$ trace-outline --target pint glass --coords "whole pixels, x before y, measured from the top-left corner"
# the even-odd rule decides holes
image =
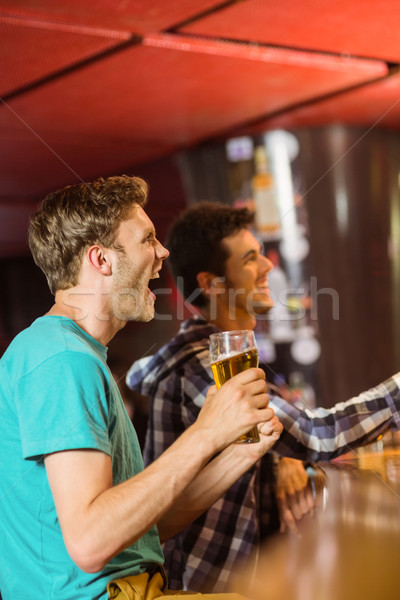
[[[237,330],[235,331],[226,331],[210,335],[210,362],[217,389],[220,389],[223,384],[229,379],[240,372],[249,368],[258,366],[258,351],[255,343],[254,332],[251,330]],[[238,443],[254,443],[260,441],[259,433],[256,425],[246,434],[239,438]]]

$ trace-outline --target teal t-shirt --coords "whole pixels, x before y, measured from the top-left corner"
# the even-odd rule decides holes
[[[112,579],[142,572],[148,564],[163,563],[163,556],[156,527],[152,529],[133,545],[118,555],[100,572],[93,574],[84,573],[71,560],[65,548],[44,466],[43,455],[58,451],[82,448],[96,449],[111,455],[114,485],[126,480],[143,469],[142,455],[136,434],[125,408],[117,386],[106,364],[107,348],[83,331],[74,321],[64,317],[46,316],[38,319],[14,339],[0,361],[0,588],[3,600],[94,600],[107,598],[106,585]]]

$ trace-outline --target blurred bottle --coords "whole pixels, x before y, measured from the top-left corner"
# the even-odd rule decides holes
[[[260,145],[255,148],[254,154],[255,170],[255,174],[252,179],[252,189],[255,207],[255,218],[257,227],[260,231],[273,234],[276,234],[281,231],[280,218],[276,202],[276,197],[273,178],[270,172],[267,154],[264,146]]]

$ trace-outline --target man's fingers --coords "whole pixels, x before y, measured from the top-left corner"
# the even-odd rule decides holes
[[[263,420],[263,422],[260,421],[258,426],[259,432],[263,435],[268,436],[274,433],[281,434],[283,429],[283,426],[276,415],[272,409],[268,407],[265,412],[270,415],[269,418]]]
[[[259,417],[258,423],[262,423],[260,430],[262,434],[267,435],[271,435],[272,431],[279,428],[279,421],[276,416],[276,421],[273,421],[275,414],[272,408],[267,407],[265,408],[260,408],[258,412],[258,419]],[[268,426],[268,429],[265,428]]]
[[[315,512],[315,506],[311,491],[309,495],[305,490],[301,490],[288,495],[288,493],[277,498],[280,511],[281,519],[283,519],[285,525],[281,531],[285,530],[285,528],[289,529],[290,531],[297,530],[296,522],[302,520],[307,515],[314,516]]]
[[[303,513],[306,514],[311,513],[309,514],[314,514],[316,505],[315,502],[311,487],[309,484],[301,493],[301,498],[303,509]]]
[[[291,507],[292,512],[296,520],[299,521],[303,518],[304,514],[303,509],[304,508],[301,500],[298,494],[295,494],[291,499],[290,505]]]
[[[292,533],[297,533],[298,531],[296,520],[292,512],[288,506],[284,503],[282,504],[278,505],[280,517],[280,532],[284,532],[287,530]]]
[[[262,369],[253,367],[254,368],[247,369],[239,373],[233,377],[230,381],[233,379],[237,379],[241,384],[246,384],[256,380],[261,380],[265,382],[266,378],[265,372]],[[266,387],[266,382],[265,385]]]

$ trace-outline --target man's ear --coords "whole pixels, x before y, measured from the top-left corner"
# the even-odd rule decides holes
[[[224,278],[216,276],[215,274],[210,272],[203,271],[198,273],[196,277],[199,287],[203,289],[203,293],[206,295],[210,295],[214,293],[221,293],[221,286],[225,287],[224,286]]]
[[[89,248],[86,255],[90,266],[97,270],[100,274],[107,276],[112,274],[112,260],[111,251],[102,247],[103,246],[95,245]]]

